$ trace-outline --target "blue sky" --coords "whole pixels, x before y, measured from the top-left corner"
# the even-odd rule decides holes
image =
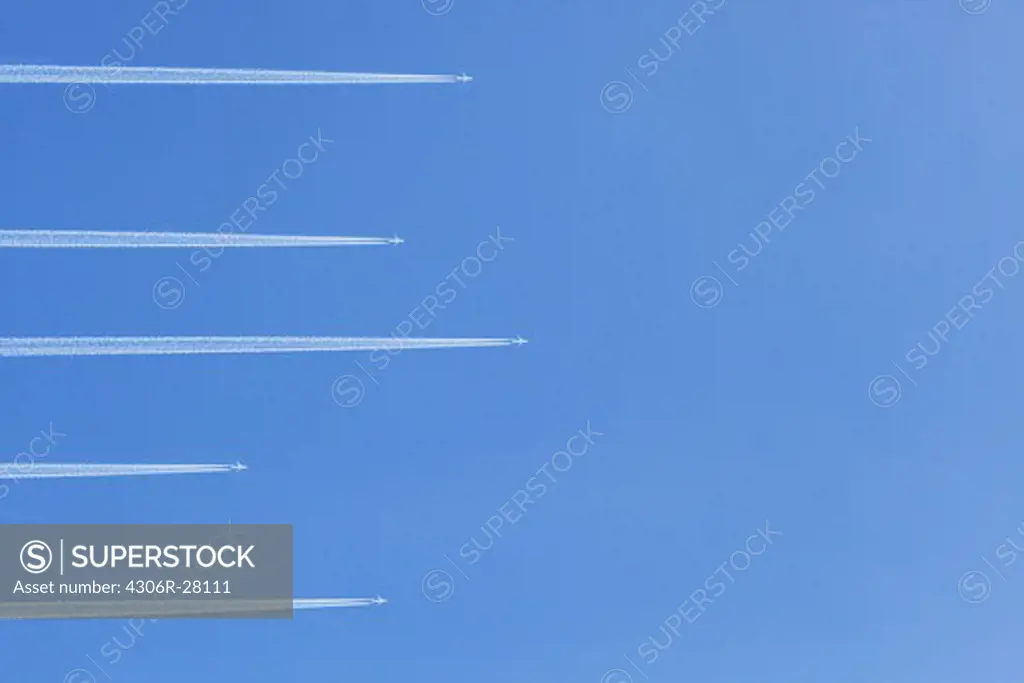
[[[595,683],[697,680],[1010,680],[1016,672],[1024,565],[1005,561],[1008,536],[1024,549],[1019,420],[1022,277],[999,275],[1001,286],[916,369],[905,358],[963,298],[1024,238],[1016,207],[1023,107],[1016,86],[1022,6],[1002,0],[973,15],[952,0],[766,3],[706,0],[702,20],[684,3],[669,2],[299,3],[243,11],[191,0],[131,56],[134,65],[215,66],[473,74],[472,85],[326,88],[99,88],[89,112],[68,111],[62,86],[0,87],[5,228],[214,231],[313,134],[333,140],[250,229],[253,233],[402,235],[402,247],[309,252],[228,252],[199,274],[188,252],[3,253],[1,317],[6,335],[143,334],[263,334],[386,335],[416,314],[428,336],[527,336],[528,347],[400,354],[383,370],[365,356],[182,358],[11,359],[0,364],[3,459],[14,459],[42,429],[62,433],[47,461],[247,462],[246,474],[176,479],[18,482],[0,502],[3,523],[293,523],[297,595],[390,597],[383,608],[301,614],[292,622],[157,622],[113,665],[100,652],[116,636],[129,643],[121,621],[0,624],[7,678],[57,682],[80,668],[118,680],[395,680],[438,676],[457,681],[580,680]],[[126,0],[107,7],[42,1],[9,8],[0,27],[3,62],[98,65],[155,6],[148,0]],[[728,258],[797,186],[857,130],[870,141],[739,272]],[[473,564],[460,553],[508,503],[587,422],[599,435]],[[663,624],[767,522],[781,534],[667,645]],[[431,318],[414,312],[498,227],[511,242]],[[365,396],[344,408],[332,388],[346,374],[363,378]],[[170,309],[153,300],[156,282],[180,277],[185,297]],[[712,307],[695,306],[694,282],[709,275],[723,284]],[[885,375],[901,383],[898,403],[877,407],[884,396],[873,378]],[[976,569],[990,576],[991,595],[977,603],[978,575],[957,591],[961,576]],[[664,646],[650,663],[638,651],[652,636]]]

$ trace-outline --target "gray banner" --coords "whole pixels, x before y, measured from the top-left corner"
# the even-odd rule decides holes
[[[0,619],[153,618],[228,618],[289,619],[293,614],[293,534],[291,525],[0,525]]]

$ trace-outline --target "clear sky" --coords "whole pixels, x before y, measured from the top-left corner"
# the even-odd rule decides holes
[[[133,64],[473,74],[472,85],[321,88],[100,87],[92,94],[51,86],[1,86],[3,228],[215,231],[313,135],[331,140],[248,229],[252,234],[401,235],[402,247],[282,252],[229,252],[207,262],[187,252],[1,252],[3,335],[260,334],[386,335],[416,319],[422,336],[528,336],[528,347],[403,353],[385,365],[364,355],[179,358],[14,359],[0,362],[0,451],[11,461],[42,431],[59,431],[47,462],[246,462],[248,473],[168,479],[16,482],[0,501],[0,522],[294,523],[298,596],[387,596],[386,607],[298,614],[293,622],[153,622],[113,663],[110,642],[132,643],[121,621],[0,623],[4,681],[108,680],[387,681],[737,681],[1011,681],[1018,675],[1024,562],[1007,561],[1006,538],[1024,549],[1020,415],[1023,278],[992,272],[1024,237],[1018,209],[1024,110],[1019,92],[1021,6],[948,0],[758,3],[734,0],[619,2],[308,2],[250,5],[167,0],[178,12],[156,20],[151,0],[81,3],[39,1],[8,6],[0,23],[0,61],[93,66],[116,49]],[[472,258],[500,226],[502,249],[485,264]],[[569,443],[580,457],[552,456],[586,425],[601,435]],[[449,303],[426,316],[420,304],[433,293]],[[493,545],[482,527],[504,519]],[[772,545],[759,545],[767,519]]]

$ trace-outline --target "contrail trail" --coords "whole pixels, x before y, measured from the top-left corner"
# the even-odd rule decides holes
[[[30,465],[6,464],[0,465],[0,480],[11,479],[77,478],[88,477],[113,477],[221,473],[242,471],[249,468],[239,462],[233,465],[219,464],[128,464],[60,463],[34,463]]]
[[[139,599],[127,601],[0,602],[0,618],[17,619],[106,618],[127,617],[226,618],[243,615],[248,618],[283,618],[290,616],[289,611],[336,608],[367,607],[387,604],[386,598],[371,598],[267,599],[221,599],[161,600]]]
[[[368,246],[401,244],[405,241],[398,237],[383,238],[377,237],[313,236],[269,235],[206,233],[145,232],[29,230],[0,230],[0,248],[205,248],[209,247],[232,248],[266,248]]]
[[[330,598],[296,599],[293,602],[293,610],[318,609],[352,607],[362,607],[379,605],[387,603],[387,600],[379,596],[375,598]]]
[[[446,84],[472,81],[471,77],[463,75],[394,74],[255,69],[111,66],[0,65],[0,83],[43,84],[95,83],[204,85],[208,84],[273,85],[413,84]]]
[[[0,357],[164,355],[283,353],[339,352],[390,350],[495,347],[524,344],[528,341],[522,338],[415,338],[381,337],[374,338],[346,337],[275,336],[228,337],[194,336],[184,337],[0,337]]]

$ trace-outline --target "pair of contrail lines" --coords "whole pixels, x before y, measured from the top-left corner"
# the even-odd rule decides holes
[[[13,463],[0,465],[0,480],[13,479],[38,479],[61,478],[150,476],[157,475],[206,474],[235,472],[247,469],[245,465],[238,463],[232,465],[222,464],[106,464],[84,463],[34,463],[30,465],[21,465]]]
[[[92,67],[45,65],[0,65],[0,83],[46,84],[93,83],[208,85],[238,84],[243,85],[291,85],[408,84],[439,84],[467,82],[473,79],[465,75],[394,74],[298,70],[269,70],[265,69],[101,66]]]
[[[394,245],[404,243],[400,237],[303,236],[175,232],[101,231],[79,230],[66,231],[50,230],[0,230],[0,248],[247,248],[331,247]]]
[[[105,356],[285,353],[424,350],[429,349],[495,347],[526,344],[527,340],[521,338],[442,338],[348,337],[274,336],[233,337],[195,336],[191,337],[0,337],[0,357]]]

